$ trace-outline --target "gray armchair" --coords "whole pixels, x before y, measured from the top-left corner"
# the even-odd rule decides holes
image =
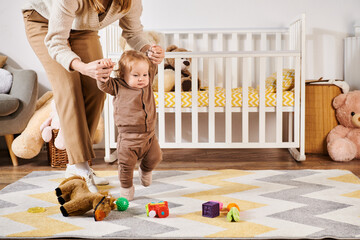
[[[11,148],[12,143],[14,139],[14,134],[18,134],[23,131],[34,112],[38,95],[38,87],[37,74],[32,70],[27,70],[17,69],[7,64],[3,68],[13,74],[13,82],[9,94],[0,94],[0,110],[2,110],[0,116],[0,136],[5,136],[6,143],[9,151],[13,166],[18,166],[18,161]]]

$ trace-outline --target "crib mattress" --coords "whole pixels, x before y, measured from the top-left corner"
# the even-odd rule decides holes
[[[216,87],[215,92],[215,107],[225,107],[225,89],[220,87]],[[242,88],[233,88],[231,102],[232,100],[232,107],[242,107]],[[249,99],[248,101],[249,107],[257,107],[259,104],[259,93],[258,89],[250,88],[248,93]],[[294,93],[293,89],[289,91],[283,91],[282,102],[282,106],[294,106]],[[209,106],[209,90],[203,91],[198,91],[198,107],[205,107]],[[181,92],[181,99],[182,107],[192,107],[192,92]],[[267,91],[265,95],[265,106],[270,107],[276,106],[276,93]],[[165,92],[165,107],[170,108],[175,107],[175,92]],[[157,107],[159,105],[158,96],[158,92],[154,92],[155,100]]]

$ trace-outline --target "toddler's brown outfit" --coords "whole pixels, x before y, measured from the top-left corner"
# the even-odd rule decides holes
[[[141,159],[140,167],[143,172],[150,172],[162,161],[162,153],[155,133],[156,115],[156,107],[153,92],[151,87],[153,80],[153,74],[150,74],[150,80],[149,85],[141,89],[131,87],[122,79],[114,78],[110,78],[106,83],[98,81],[98,86],[101,90],[114,96],[113,102],[114,108],[114,118],[118,131],[117,146],[119,170],[119,176],[122,188],[130,188],[133,184],[133,173],[137,160]]]

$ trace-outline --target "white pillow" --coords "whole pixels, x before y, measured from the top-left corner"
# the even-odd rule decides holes
[[[9,93],[11,88],[13,79],[12,74],[8,71],[4,69],[0,69],[0,94],[5,94]]]

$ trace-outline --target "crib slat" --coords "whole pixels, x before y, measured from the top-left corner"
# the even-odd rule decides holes
[[[209,62],[209,103],[208,124],[209,143],[214,143],[215,141],[215,59],[210,57]]]
[[[282,34],[278,32],[276,34],[276,45],[275,47],[276,51],[280,51],[282,48],[281,40]]]
[[[208,75],[208,66],[209,62],[208,58],[203,58],[203,71],[200,72],[200,80],[201,78],[204,82],[204,86],[209,86],[208,83],[209,76]],[[203,39],[202,44],[203,50],[201,51],[205,52],[208,52],[210,50],[209,47],[209,34],[207,33],[203,33]]]
[[[232,141],[232,91],[232,87],[231,83],[232,83],[231,75],[232,71],[232,67],[231,62],[232,64],[232,59],[230,58],[226,58],[226,74],[225,78],[226,84],[225,83],[226,90],[225,115],[225,142],[230,144]]]
[[[254,59],[253,57],[249,57],[244,59],[246,62],[247,67],[248,71],[248,76],[247,81],[249,81],[249,85],[251,86],[253,85],[254,77],[253,79],[254,73]],[[251,33],[247,33],[245,49],[245,51],[253,51],[254,49],[253,34]]]
[[[198,81],[195,80],[198,79],[198,60],[197,58],[193,58],[192,61],[192,80],[193,78],[192,85],[192,115],[191,113],[192,119],[192,143],[198,143],[198,89]]]
[[[209,34],[207,33],[203,33],[203,43],[204,51],[208,51],[210,50],[209,47]]]
[[[174,36],[174,43],[176,46],[180,46],[180,34],[179,33],[175,33]]]
[[[300,119],[301,117],[300,126],[300,144],[299,142],[300,150],[300,155],[301,159],[299,160],[305,160],[305,105],[305,66],[306,52],[305,54],[306,48],[306,39],[305,14],[303,14],[301,18],[301,23],[299,20],[299,49],[301,52],[301,57],[297,58],[297,66],[296,66],[300,75],[299,80],[299,81],[301,96],[299,96],[301,105],[300,108]]]
[[[239,83],[238,85],[238,58],[233,58],[232,61],[232,86],[233,88],[238,87]],[[238,34],[236,33],[232,33],[231,44],[231,51],[238,51]]]
[[[282,140],[282,128],[283,124],[282,113],[282,105],[283,91],[282,87],[283,81],[283,60],[282,56],[277,58],[276,66],[277,72],[276,91],[276,142],[281,144]]]
[[[295,64],[296,64],[295,69],[295,104],[294,123],[294,140],[296,144],[299,144],[299,136],[300,116],[300,72],[300,58],[298,57],[296,57]],[[301,114],[305,114],[305,112],[304,112]]]
[[[191,51],[196,51],[194,41],[194,35],[193,33],[189,33],[188,35],[188,39],[189,47],[188,49]]]
[[[181,108],[181,65],[180,58],[175,58],[175,142],[180,144],[182,139],[182,121],[181,123],[182,118],[181,113],[182,115]]]
[[[223,70],[224,68],[224,59],[222,56],[221,58],[217,58],[216,63],[217,61],[216,67],[217,65],[217,73],[216,71],[217,76],[224,76]],[[222,33],[218,33],[217,35],[218,45],[216,50],[220,52],[223,52],[224,50],[224,37]],[[224,87],[224,80],[220,78],[216,78],[216,86]]]
[[[249,120],[249,116],[248,97],[248,91],[249,83],[251,80],[249,76],[249,65],[247,64],[249,59],[244,57],[243,62],[244,60],[243,68],[244,76],[242,82],[242,142],[244,143],[248,143],[248,138]]]
[[[292,142],[294,141],[293,138],[294,127],[293,124],[294,113],[293,112],[289,112],[288,115],[288,142]]]
[[[261,44],[260,48],[263,52],[264,51],[267,49],[267,34],[265,33],[261,33]]]
[[[265,96],[265,82],[266,74],[267,58],[262,57],[261,59],[260,57],[260,71],[259,96],[259,142],[264,144],[265,140],[265,125],[266,121]]]
[[[289,30],[289,50],[295,50],[295,40],[296,36],[294,24]],[[289,66],[290,68],[294,68],[294,62],[293,58],[289,58]]]
[[[223,50],[224,44],[224,38],[222,33],[218,33],[217,35],[218,43],[218,50],[221,51]]]
[[[165,143],[165,102],[164,97],[165,99],[164,88],[164,61],[162,61],[158,66],[158,121],[159,139],[159,143],[160,145]]]
[[[265,140],[265,125],[266,121],[265,104],[265,83],[267,62],[267,58],[263,57],[260,57],[260,61],[259,82],[259,142],[264,144]],[[267,49],[267,34],[265,33],[261,33],[261,42],[260,47],[261,51],[266,51]]]

